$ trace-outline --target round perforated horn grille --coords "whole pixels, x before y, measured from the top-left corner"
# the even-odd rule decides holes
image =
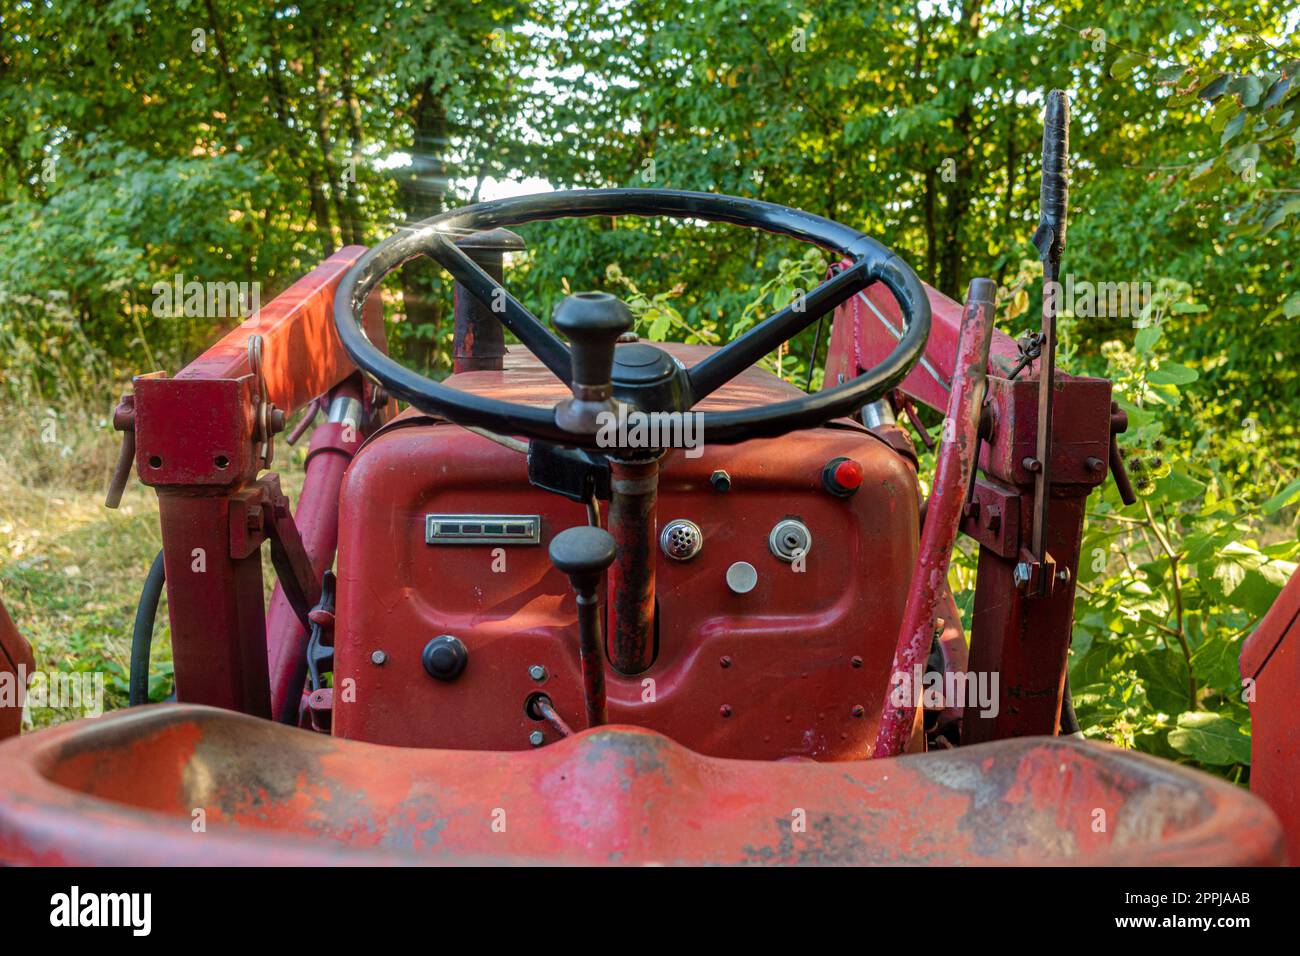
[[[693,522],[687,519],[674,519],[665,525],[661,533],[661,548],[669,558],[681,561],[689,560],[699,553],[703,544],[703,536],[699,527]]]

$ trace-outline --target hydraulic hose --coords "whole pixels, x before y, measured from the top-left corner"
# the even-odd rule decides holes
[[[132,639],[129,678],[129,704],[133,706],[149,703],[148,682],[153,630],[157,612],[165,582],[165,571],[163,555],[161,549],[153,561],[145,580],[135,618]]]

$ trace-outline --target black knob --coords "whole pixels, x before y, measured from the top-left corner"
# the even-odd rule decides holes
[[[604,663],[601,647],[603,642],[598,592],[602,574],[615,559],[617,548],[613,536],[605,530],[590,526],[577,526],[562,531],[553,538],[549,547],[550,559],[556,568],[569,576],[576,598],[579,634],[579,651],[583,675],[583,684],[588,726],[593,727],[608,723],[608,712],[605,688]]]
[[[590,526],[575,526],[559,533],[552,540],[549,547],[550,559],[556,568],[570,577],[575,591],[585,594],[594,590],[600,576],[616,557],[616,544],[612,535],[603,529]]]
[[[451,635],[441,635],[431,640],[425,647],[422,653],[422,664],[427,673],[433,678],[443,681],[455,681],[465,669],[468,659],[468,652],[463,642]]]
[[[565,334],[571,344],[572,398],[557,405],[556,420],[559,425],[569,431],[586,432],[595,430],[597,415],[603,411],[614,411],[611,380],[615,346],[620,336],[632,328],[632,315],[626,304],[611,294],[599,292],[584,292],[569,296],[556,307],[553,318],[555,327]]]

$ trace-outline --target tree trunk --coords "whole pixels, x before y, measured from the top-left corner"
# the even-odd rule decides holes
[[[443,157],[448,143],[448,124],[439,91],[427,80],[414,98],[412,163],[407,176],[399,182],[399,198],[408,226],[444,210],[448,178],[448,168]],[[419,367],[433,370],[438,363],[438,350],[444,306],[439,294],[438,267],[425,257],[404,264],[401,270],[401,281],[406,320],[413,335],[407,339],[408,358]]]

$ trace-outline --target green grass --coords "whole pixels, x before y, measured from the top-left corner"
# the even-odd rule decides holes
[[[131,636],[140,589],[161,542],[155,493],[132,478],[118,510],[104,508],[103,497],[119,437],[102,418],[83,413],[67,417],[67,443],[40,442],[40,423],[14,417],[0,425],[14,440],[0,463],[0,595],[22,635],[32,644],[38,672],[103,673],[105,711],[127,706]],[[172,690],[171,645],[164,598],[155,626],[150,669],[150,698],[163,700]],[[277,442],[277,470],[292,501],[301,483],[305,439],[296,450]],[[63,708],[28,708],[29,730],[80,717],[80,711]],[[265,577],[268,593],[274,583],[274,573],[266,556]]]

